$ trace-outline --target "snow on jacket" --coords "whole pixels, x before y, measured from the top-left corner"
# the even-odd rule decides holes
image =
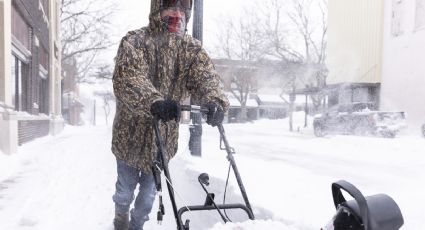
[[[215,71],[213,64],[207,53],[202,47],[200,42],[187,35],[182,37],[163,31],[160,21],[159,4],[157,0],[152,0],[152,5],[149,26],[133,31],[128,32],[126,36],[122,38],[115,61],[115,68],[113,76],[114,93],[117,99],[117,109],[113,126],[112,151],[115,156],[129,165],[147,172],[151,171],[152,164],[158,152],[155,135],[152,124],[153,118],[150,112],[150,107],[155,101],[167,99],[180,101],[190,95],[197,97],[201,105],[205,104],[210,101],[218,102],[226,111],[229,104],[222,90],[219,77]],[[174,121],[162,122],[160,128],[167,148],[168,160],[172,158],[177,151],[178,135],[178,123]]]

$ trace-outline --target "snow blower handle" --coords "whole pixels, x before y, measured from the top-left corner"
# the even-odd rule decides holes
[[[192,113],[203,113],[205,114],[209,112],[210,111],[206,108],[201,106],[195,105],[181,105],[180,107],[182,112],[183,111],[188,111]]]

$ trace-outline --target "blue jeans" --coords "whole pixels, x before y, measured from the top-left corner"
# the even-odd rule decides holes
[[[139,183],[139,190],[133,208],[130,213],[131,218],[129,230],[138,230],[142,229],[145,222],[149,220],[148,215],[151,211],[155,197],[155,182],[152,174],[146,174],[136,168],[127,165],[122,161],[117,159],[117,173],[118,175],[116,185],[116,191],[113,196],[113,200],[115,203],[116,212],[120,214],[125,214],[129,212],[130,206],[134,199],[134,191]]]

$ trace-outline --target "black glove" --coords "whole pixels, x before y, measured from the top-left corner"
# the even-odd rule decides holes
[[[181,112],[180,104],[176,101],[168,100],[161,100],[154,102],[151,106],[151,111],[152,115],[166,122],[175,119],[177,123],[180,120]]]
[[[224,111],[221,106],[214,102],[210,102],[205,105],[205,106],[208,110],[206,123],[214,127],[222,123],[224,118]]]

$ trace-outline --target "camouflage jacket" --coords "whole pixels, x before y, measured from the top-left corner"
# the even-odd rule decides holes
[[[162,31],[158,24],[159,16],[154,9],[151,14],[149,27],[129,32],[121,41],[115,61],[115,68],[113,76],[113,82],[114,92],[117,99],[117,109],[113,125],[112,151],[115,156],[129,165],[140,169],[146,172],[150,172],[153,161],[157,154],[156,140],[152,124],[153,120],[150,110],[152,103],[158,100],[170,99],[180,101],[190,95],[194,96],[199,99],[201,105],[211,101],[218,102],[226,111],[229,104],[222,90],[219,77],[215,71],[213,64],[200,42],[187,35],[181,37]],[[178,123],[173,121],[161,124],[160,128],[165,142],[169,160],[173,157],[177,151],[178,133]]]

